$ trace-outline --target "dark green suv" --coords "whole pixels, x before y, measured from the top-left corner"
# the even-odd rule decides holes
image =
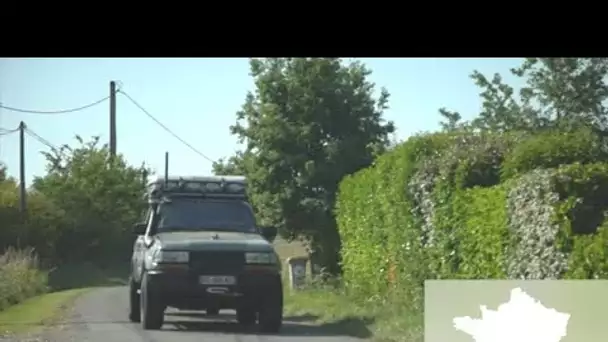
[[[208,315],[216,315],[220,309],[236,309],[238,323],[252,325],[258,322],[261,332],[278,332],[282,324],[283,312],[283,290],[281,278],[281,264],[271,244],[277,233],[277,229],[258,227],[245,194],[245,178],[236,176],[199,177],[159,178],[148,186],[147,198],[149,205],[144,222],[136,224],[134,228],[137,237],[134,245],[129,286],[130,309],[129,317],[132,322],[140,322],[144,329],[158,329],[162,328],[166,307],[172,307],[183,310],[206,310]]]

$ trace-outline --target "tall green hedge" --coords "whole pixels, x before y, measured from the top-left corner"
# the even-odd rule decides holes
[[[460,263],[455,278],[470,279],[490,278],[495,279],[505,278],[506,274],[508,238],[509,233],[507,228],[508,218],[505,204],[507,195],[506,185],[498,185],[493,187],[485,188],[478,187],[465,190],[453,201],[458,209],[456,215],[463,217],[460,221],[462,229],[455,229],[456,239],[460,242],[458,251]]]
[[[435,134],[415,136],[377,160],[374,165],[344,179],[341,185],[336,211],[342,242],[344,277],[349,289],[366,296],[385,295],[396,286],[401,296],[419,293],[425,279],[450,278],[602,278],[608,267],[604,242],[608,234],[608,222],[603,221],[607,204],[603,195],[608,191],[608,169],[604,141],[587,131],[569,132],[545,132],[539,135],[511,134]],[[391,284],[389,273],[395,271],[397,280]]]
[[[507,158],[502,166],[502,177],[505,178],[515,177],[537,168],[554,168],[559,166],[578,162],[582,164],[608,161],[608,151],[602,138],[595,134],[591,130],[583,128],[579,130],[570,132],[550,131],[543,132],[528,138],[520,143]]]
[[[425,270],[420,269],[421,261],[421,237],[415,228],[420,224],[412,213],[414,199],[408,188],[408,183],[420,163],[424,160],[433,157],[437,150],[445,147],[448,142],[445,137],[440,135],[428,136],[421,135],[410,138],[407,144],[402,144],[389,153],[385,154],[377,159],[374,165],[355,174],[344,178],[340,185],[336,209],[336,215],[342,242],[342,256],[344,279],[349,288],[360,294],[369,295],[384,293],[389,286],[387,281],[389,269],[394,268],[397,274],[406,282],[418,282],[424,278]]]

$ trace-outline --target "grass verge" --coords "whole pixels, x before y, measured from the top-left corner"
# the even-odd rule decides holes
[[[409,313],[400,300],[384,300],[368,301],[350,296],[338,290],[329,288],[313,288],[296,291],[286,290],[285,303],[285,317],[306,317],[312,322],[325,326],[329,326],[333,329],[332,333],[361,338],[369,338],[378,342],[423,342],[423,333],[421,312]]]
[[[9,297],[4,293],[0,293],[0,304],[4,303],[3,310],[0,310],[0,336],[17,336],[36,334],[48,327],[58,322],[77,297],[86,291],[97,286],[107,286],[124,285],[127,281],[128,265],[115,265],[104,267],[100,267],[90,263],[82,263],[66,264],[46,272],[39,270],[34,262],[25,262],[33,258],[33,254],[10,251],[11,255],[24,255],[20,258],[12,257],[4,257],[7,261],[2,264],[3,275],[0,279],[0,288],[14,289]],[[32,283],[37,286],[36,291],[30,289]],[[50,292],[41,294],[45,289]],[[33,283],[32,278],[38,281]]]
[[[77,297],[89,289],[74,289],[70,290],[42,294],[28,299],[18,304],[12,306],[0,312],[0,336],[7,335],[14,335],[28,333],[35,333],[53,324],[58,322]]]
[[[286,287],[285,292],[285,321],[293,320],[306,321],[319,325],[323,332],[329,335],[340,335],[371,339],[378,342],[423,342],[422,310],[415,310],[415,312],[408,312],[407,308],[412,306],[404,302],[403,297],[394,294],[391,300],[368,300],[351,296],[336,287],[313,284],[300,291],[293,291]],[[289,257],[308,255],[302,245],[296,242],[289,243],[280,239],[275,242],[275,249],[283,262]],[[284,264],[285,285],[288,283],[286,265]]]

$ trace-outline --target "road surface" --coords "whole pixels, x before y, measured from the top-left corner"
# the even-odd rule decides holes
[[[77,300],[70,314],[63,323],[51,329],[42,335],[35,338],[31,337],[12,341],[87,342],[159,342],[163,341],[180,342],[200,341],[219,342],[360,342],[365,340],[343,335],[338,331],[306,322],[303,317],[285,317],[282,330],[279,334],[271,335],[263,335],[256,332],[255,328],[247,329],[241,327],[235,322],[233,311],[222,311],[219,316],[212,320],[197,312],[186,312],[169,309],[166,314],[165,323],[161,331],[143,331],[139,324],[131,323],[127,318],[127,287],[113,287],[96,289],[85,294]]]

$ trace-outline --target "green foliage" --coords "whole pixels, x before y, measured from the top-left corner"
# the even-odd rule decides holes
[[[488,187],[498,183],[500,166],[503,158],[521,138],[520,134],[497,136],[455,131],[449,134],[441,133],[414,137],[377,159],[374,165],[344,179],[341,185],[337,206],[338,225],[343,244],[342,253],[345,280],[359,292],[368,296],[388,287],[388,270],[394,266],[400,285],[421,286],[424,279],[449,277],[457,275],[461,258],[474,259],[472,253],[481,247],[468,238],[462,239],[466,232],[455,228],[465,225],[474,230],[482,230],[476,224],[481,223],[464,214],[473,211],[476,216],[488,218],[480,213],[492,209],[488,214],[495,220],[494,229],[483,243],[490,249],[483,252],[499,256],[502,250],[494,250],[505,215],[505,205],[492,207],[493,202],[487,200],[473,201],[468,189],[479,186]],[[472,276],[478,274],[499,274],[500,270],[473,264],[461,276]],[[487,196],[482,190],[474,190],[486,197],[504,197],[504,189],[497,190],[492,187]],[[462,247],[465,255],[455,253],[462,243],[469,244]],[[498,256],[496,262],[502,262]],[[417,290],[412,287],[412,294]]]
[[[39,270],[37,258],[32,249],[18,250],[9,247],[4,254],[0,255],[0,311],[23,300],[46,291],[47,277],[46,273]]]
[[[519,91],[505,83],[500,73],[487,77],[476,71],[470,76],[480,88],[482,111],[467,123],[458,112],[440,109],[442,134],[429,134],[412,138],[378,158],[372,166],[342,180],[336,207],[338,227],[342,241],[342,256],[346,285],[352,292],[366,298],[385,297],[392,301],[397,293],[407,298],[405,306],[419,314],[421,309],[419,297],[424,279],[445,278],[533,278],[604,278],[608,269],[606,241],[608,235],[606,187],[606,141],[607,113],[604,103],[608,95],[608,87],[604,81],[608,71],[608,58],[526,58],[520,67],[510,71],[525,84]]]
[[[382,224],[376,220],[369,220],[369,213],[379,210],[375,194],[378,194],[377,185],[371,182],[375,170],[370,168],[359,172],[356,179],[351,177],[346,177],[340,187],[340,199],[345,198],[352,199],[347,205],[342,201],[337,202],[337,219],[339,227],[349,227],[349,231],[340,231],[342,239],[342,249],[343,275],[347,285],[358,292],[375,293],[382,293],[386,291],[386,282],[377,280],[386,278],[389,265],[386,253],[386,233]]]
[[[434,154],[437,148],[445,146],[446,141],[441,134],[429,136],[415,136],[377,159],[373,166],[346,177],[342,181],[336,207],[336,213],[342,244],[342,254],[344,278],[354,291],[363,296],[372,296],[389,287],[388,271],[392,268],[399,283],[421,284],[426,274],[424,258],[422,252],[423,234],[414,227],[419,227],[416,216],[412,215],[413,204],[416,200],[408,189],[408,182],[416,171],[416,165]]]
[[[555,191],[562,200],[557,209],[557,216],[556,221],[561,224],[564,236],[568,237],[560,240],[560,248],[570,255],[567,270],[564,275],[565,278],[580,279],[606,279],[608,275],[608,264],[605,259],[608,252],[606,245],[608,236],[606,216],[608,212],[608,200],[606,196],[608,189],[608,164],[601,163],[582,165],[577,163],[559,168],[554,174]]]
[[[6,167],[1,161],[0,163],[0,182],[1,182],[5,181],[7,177],[6,176]]]
[[[604,161],[608,161],[608,150],[603,140],[596,134],[592,130],[583,128],[572,132],[566,132],[555,130],[540,133],[530,137],[517,146],[505,161],[502,167],[502,177],[508,178],[539,168],[552,168],[577,162],[584,163],[590,163]]]
[[[499,170],[503,158],[521,138],[521,134],[508,134],[498,135],[458,132],[447,134],[434,135],[444,141],[442,147],[430,158],[425,158],[409,182],[408,187],[414,199],[411,211],[419,223],[429,270],[427,278],[439,278],[452,277],[458,273],[461,255],[457,252],[462,241],[459,237],[459,228],[466,224],[466,218],[462,215],[466,208],[458,207],[465,202],[458,202],[458,198],[462,196],[465,189],[477,187],[488,187],[498,184],[500,180]]]
[[[238,152],[236,155],[232,156],[226,160],[220,159],[212,164],[212,168],[215,175],[245,175],[245,166],[244,164],[245,160],[245,156],[242,152]]]
[[[528,122],[533,124],[537,127],[557,127],[568,130],[582,126],[590,126],[602,129],[606,127],[608,113],[604,103],[608,96],[608,86],[605,82],[608,71],[608,58],[526,58],[520,67],[512,70],[513,75],[525,79],[527,85],[520,90],[522,113],[528,112]]]
[[[37,254],[44,258],[51,258],[55,255],[56,249],[55,243],[65,216],[65,213],[52,202],[48,200],[44,194],[34,191],[30,191],[27,195],[27,213],[24,221],[20,213],[19,204],[18,184],[12,179],[8,179],[0,183],[0,222],[2,222],[2,229],[0,229],[0,251],[3,251],[12,246],[24,247],[29,246],[35,247]]]
[[[508,266],[508,277],[514,279],[558,279],[567,266],[567,256],[559,247],[558,242],[564,238],[559,223],[555,221],[556,212],[555,208],[559,203],[560,197],[554,190],[552,179],[552,172],[548,170],[535,170],[518,179],[509,190],[507,204],[509,216],[510,246]]]
[[[45,290],[47,283],[47,274],[39,269],[49,269],[69,261],[94,263],[96,267],[114,264],[118,261],[127,261],[130,255],[133,239],[130,228],[141,213],[144,204],[142,200],[145,182],[142,177],[148,170],[127,165],[122,156],[110,157],[107,146],[99,146],[97,137],[86,143],[77,136],[79,145],[75,147],[64,146],[60,149],[45,153],[47,160],[47,174],[34,180],[33,187],[26,192],[26,215],[20,213],[20,199],[17,184],[13,178],[0,179],[0,221],[2,225],[0,232],[0,251],[7,251],[0,258],[0,310]],[[89,278],[81,273],[78,278]],[[43,264],[38,266],[38,256]],[[23,251],[14,249],[23,247]]]
[[[17,185],[14,180],[8,179],[0,183],[0,218],[4,224],[0,233],[0,248],[5,249],[10,246],[30,246],[35,248],[37,253],[45,262],[54,263],[71,259],[75,260],[124,259],[129,255],[132,241],[130,227],[141,213],[144,184],[142,177],[144,169],[128,166],[120,155],[110,161],[108,150],[105,146],[99,147],[97,138],[86,143],[77,137],[80,146],[74,147],[64,146],[60,149],[45,153],[48,163],[47,167],[48,173],[43,177],[34,179],[33,187],[27,193],[27,212],[24,219],[19,211],[19,195]]]
[[[460,113],[454,111],[450,111],[445,108],[440,108],[439,111],[440,116],[443,118],[443,121],[440,121],[440,125],[443,131],[450,132],[461,130],[466,128],[467,124],[464,122],[462,122],[462,117]]]
[[[87,260],[127,260],[132,246],[131,227],[137,220],[144,208],[142,198],[146,181],[142,179],[145,169],[128,166],[120,154],[111,160],[107,146],[98,147],[98,137],[86,143],[77,136],[80,146],[73,148],[66,146],[59,150],[44,154],[48,161],[48,173],[45,177],[34,179],[34,189],[43,195],[64,213],[62,226],[56,241],[57,257],[62,260],[74,259]]]
[[[608,96],[608,86],[604,81],[608,73],[608,58],[525,58],[520,66],[511,70],[511,74],[523,81],[524,85],[517,93],[514,87],[504,83],[502,75],[496,73],[490,78],[475,70],[470,76],[480,89],[482,110],[471,122],[461,122],[459,113],[441,109],[440,114],[447,120],[441,124],[444,130],[452,130],[456,127],[465,127],[471,130],[500,133],[515,131],[537,132],[549,128],[558,128],[564,130],[570,130],[582,127],[592,127],[603,130],[608,126],[607,108],[603,105]]]
[[[510,227],[513,247],[509,268],[509,277],[538,279],[553,278],[593,279],[605,277],[608,268],[604,255],[607,251],[605,243],[607,236],[605,218],[608,203],[605,198],[605,194],[608,189],[608,164],[599,163],[585,165],[576,163],[555,169],[533,171],[518,179],[509,195]]]
[[[374,165],[345,178],[341,183],[336,209],[338,226],[342,242],[342,255],[345,283],[350,291],[362,297],[380,297],[398,293],[412,299],[411,310],[422,307],[415,301],[425,279],[457,278],[461,279],[518,278],[538,279],[572,277],[602,278],[608,266],[604,266],[606,228],[594,229],[603,224],[605,209],[608,203],[602,195],[608,191],[608,169],[602,164],[575,164],[557,169],[537,169],[505,180],[500,171],[527,145],[539,138],[529,133],[475,133],[456,130],[448,133],[430,134],[414,137],[378,158]],[[574,146],[585,140],[586,130],[568,133]],[[577,158],[583,162],[591,161],[583,152]],[[539,159],[540,166],[551,165],[551,160]],[[391,271],[396,270],[395,280],[391,281]],[[519,157],[525,166],[531,162]],[[576,154],[568,161],[577,162]]]
[[[460,217],[458,222],[462,222],[461,228],[455,231],[456,238],[459,242],[458,248],[459,266],[457,273],[457,278],[472,279],[499,279],[506,278],[507,262],[507,250],[509,243],[507,224],[508,220],[507,209],[505,205],[507,194],[505,185],[500,185],[488,188],[474,188],[463,191],[454,201],[454,205],[457,209],[454,214]]]
[[[340,240],[336,227],[333,210],[338,184],[343,177],[371,164],[375,156],[384,151],[389,143],[388,135],[394,131],[392,123],[383,123],[382,114],[387,107],[389,93],[384,89],[378,98],[374,97],[375,86],[366,79],[371,72],[360,63],[343,64],[338,58],[267,58],[250,60],[251,71],[256,87],[255,92],[248,94],[241,111],[237,113],[237,122],[230,131],[246,144],[244,170],[249,182],[250,197],[262,223],[277,226],[282,236],[290,240],[298,237],[307,240],[322,266],[330,273],[338,272]]]
[[[598,229],[596,234],[576,236],[571,243],[571,252],[568,264],[568,271],[563,277],[567,279],[608,279],[608,263],[605,261],[608,260],[608,250],[606,247],[606,241],[608,241],[608,221],[604,221]]]
[[[577,163],[559,168],[555,176],[555,191],[561,198],[566,200],[565,205],[561,210],[567,210],[567,219],[571,224],[571,229],[573,233],[580,234],[590,234],[594,233],[604,220],[604,211],[608,206],[608,198],[605,196],[608,191],[608,166],[603,163],[598,163],[586,165]]]

